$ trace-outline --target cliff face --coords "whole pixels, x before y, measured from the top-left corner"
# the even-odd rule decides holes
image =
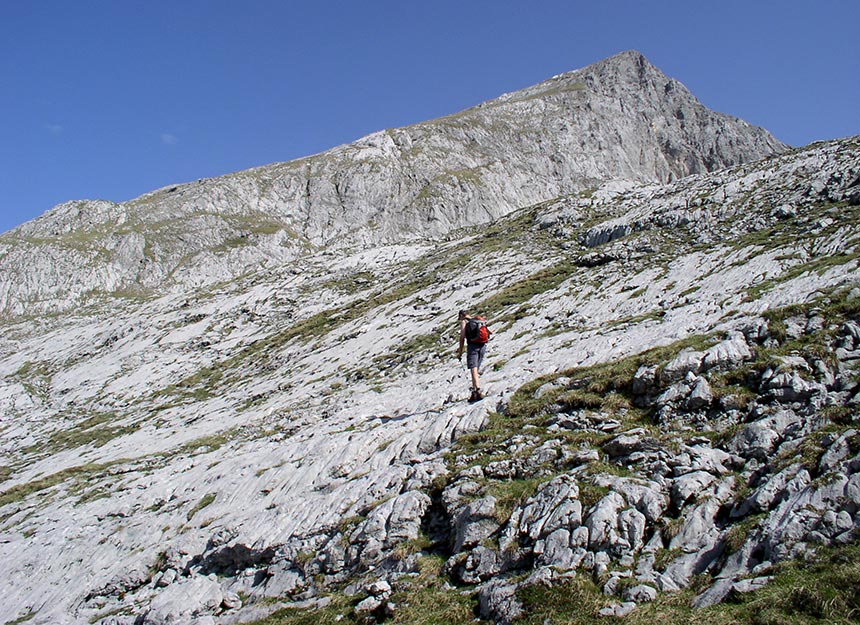
[[[367,214],[343,208],[371,205],[355,187],[336,185],[344,204],[326,205],[311,183],[312,210],[293,220],[262,198],[284,197],[291,180],[319,180],[324,167],[358,167],[355,153],[383,154],[405,136],[425,146],[412,157],[430,159],[431,129],[460,121],[599,93],[604,106],[634,106],[624,84],[679,99],[684,90],[630,53],[449,118],[379,135],[307,160],[160,191],[123,206],[106,203],[68,204],[6,236],[7,260],[32,245],[55,251],[56,289],[52,307],[81,303],[72,313],[5,319],[0,334],[0,562],[0,620],[107,625],[247,622],[281,608],[314,610],[321,622],[414,621],[422,596],[439,611],[436,622],[471,622],[475,612],[500,623],[537,615],[535,592],[566,592],[581,579],[596,585],[595,612],[621,614],[664,592],[687,592],[699,607],[765,584],[780,562],[856,539],[858,498],[857,416],[860,297],[857,269],[860,240],[860,140],[827,142],[710,172],[705,141],[680,162],[648,152],[654,175],[573,182],[581,172],[568,174],[572,191],[549,199],[523,182],[523,207],[488,203],[492,215],[452,212],[451,222],[429,236],[433,221],[392,226],[420,202],[366,227]],[[470,405],[466,372],[455,358],[456,312],[465,307],[488,315],[495,333],[482,376],[488,398]],[[693,108],[646,123],[657,137],[663,125],[700,126],[697,136],[725,140],[720,124],[743,124]],[[74,291],[63,257],[90,259],[93,282],[116,280],[98,292]],[[6,290],[29,288],[36,306],[45,284],[34,276]],[[132,288],[123,282],[124,268],[150,280]],[[342,235],[327,245],[323,214]],[[584,112],[562,121],[587,127]],[[531,124],[537,134],[553,122],[547,117]],[[142,249],[144,265],[122,264]],[[534,151],[535,180],[546,176]]]
[[[223,177],[166,188],[123,204],[81,201],[64,204],[0,238],[0,314],[15,316],[61,311],[80,304],[87,296],[120,292],[148,293],[214,284],[263,266],[274,266],[318,251],[443,237],[457,228],[492,221],[516,209],[617,179],[659,183],[760,158],[786,149],[763,129],[706,109],[678,82],[665,76],[638,53],[628,52],[448,117],[401,129],[381,131],[350,144],[299,161],[271,165]]]

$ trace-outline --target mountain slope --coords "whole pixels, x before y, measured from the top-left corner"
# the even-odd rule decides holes
[[[152,297],[96,298],[73,314],[5,322],[0,342],[2,429],[2,618],[48,622],[157,623],[240,619],[274,609],[271,599],[319,608],[332,588],[360,588],[363,581],[415,572],[434,549],[448,557],[451,579],[486,604],[484,615],[504,622],[508,598],[521,589],[503,577],[499,562],[520,575],[542,562],[604,578],[609,570],[629,570],[623,557],[644,564],[648,551],[611,538],[583,546],[590,560],[576,563],[570,543],[554,543],[554,560],[539,529],[521,559],[502,560],[501,541],[533,497],[546,499],[543,513],[532,507],[535,525],[553,511],[547,482],[578,467],[591,478],[589,491],[577,471],[560,480],[575,480],[583,521],[600,509],[613,524],[624,514],[627,529],[640,527],[628,483],[646,478],[624,449],[591,430],[623,433],[681,471],[648,488],[675,507],[657,506],[641,526],[648,538],[661,537],[660,590],[688,583],[691,564],[726,536],[732,524],[681,495],[691,488],[712,489],[721,502],[746,497],[739,475],[786,476],[752,445],[731,447],[733,431],[783,413],[780,435],[796,449],[853,449],[849,430],[856,417],[854,373],[857,275],[860,142],[856,137],[812,146],[776,157],[662,184],[610,182],[513,212],[485,228],[449,232],[447,241],[411,242],[310,255],[217,285]],[[745,391],[741,382],[721,382],[746,398],[733,404],[674,386],[675,397],[639,414],[618,389],[585,390],[573,369],[629,359],[661,345],[668,349],[652,365],[681,374],[679,379],[637,373],[646,397],[704,374],[681,347],[725,353],[742,338],[748,350],[787,348],[764,359],[789,358],[770,378],[788,382]],[[453,354],[458,309],[476,308],[492,318],[496,335],[484,376],[491,397],[477,405],[464,402],[468,382]],[[838,317],[813,323],[829,304],[764,319],[766,311],[824,296],[843,303]],[[829,326],[847,351],[835,362],[823,358],[832,338],[796,355],[797,341]],[[699,534],[678,519],[695,519],[714,543],[698,547],[657,530],[666,522],[688,538]],[[820,427],[844,424],[827,432],[794,429],[784,413],[808,410]],[[819,519],[846,511],[829,507],[808,520],[798,544],[810,545]],[[831,464],[851,477],[853,452],[835,457]],[[692,469],[689,448],[720,461]],[[827,402],[810,405],[812,382]],[[734,369],[758,362],[741,356]],[[772,429],[759,427],[761,445]],[[740,562],[726,581],[745,570]]]
[[[615,179],[658,183],[754,160],[786,149],[763,129],[706,109],[677,81],[666,77],[637,52],[628,52],[444,118],[401,129],[386,130],[309,158],[166,188],[125,203],[71,202],[57,207],[35,220],[0,237],[0,314],[10,317],[68,310],[94,296],[117,293],[147,296],[175,286],[180,290],[223,282],[262,267],[275,267],[323,249],[387,244],[445,236],[457,228],[492,221],[514,210]]]

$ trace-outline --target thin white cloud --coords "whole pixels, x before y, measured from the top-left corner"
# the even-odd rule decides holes
[[[167,145],[174,145],[178,143],[178,138],[174,135],[170,133],[161,133],[161,140],[162,144]]]
[[[57,135],[63,132],[64,128],[62,125],[56,124],[46,124],[45,129],[52,134]]]

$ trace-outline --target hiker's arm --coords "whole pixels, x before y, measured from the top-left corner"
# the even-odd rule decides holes
[[[462,356],[464,347],[465,339],[465,331],[466,321],[462,320],[460,322],[460,328],[459,343],[457,356],[459,360]]]

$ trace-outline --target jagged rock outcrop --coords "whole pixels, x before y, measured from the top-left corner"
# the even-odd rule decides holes
[[[272,267],[305,256],[312,250],[442,237],[458,228],[492,221],[518,208],[579,191],[615,178],[644,182],[670,182],[690,174],[704,173],[781,152],[786,147],[762,129],[704,108],[681,83],[664,75],[637,52],[626,53],[441,119],[399,129],[381,131],[316,156],[163,189],[122,204],[80,201],[67,203],[0,237],[0,314],[15,316],[67,310],[89,296],[119,292],[148,293],[179,285],[183,289],[226,281],[261,266]]]
[[[680,363],[704,361],[705,354],[743,354],[740,361],[725,360],[706,373],[716,384],[725,384],[724,374],[745,365],[750,372],[741,387],[754,395],[743,415],[713,400],[706,405],[675,404],[670,411],[643,388],[619,380],[612,383],[636,405],[651,406],[654,416],[688,425],[695,413],[704,417],[697,429],[665,428],[654,439],[642,427],[615,434],[598,447],[604,453],[587,465],[570,469],[561,455],[521,475],[525,480],[542,471],[561,473],[540,485],[534,495],[516,506],[505,523],[498,524],[496,549],[453,542],[452,572],[465,583],[478,585],[482,615],[501,623],[512,623],[524,608],[514,596],[531,582],[506,582],[497,575],[550,568],[555,572],[588,572],[603,585],[604,593],[622,602],[601,611],[606,614],[628,613],[639,603],[653,601],[658,590],[672,592],[689,586],[694,576],[708,573],[714,584],[693,601],[698,608],[721,601],[731,592],[748,592],[767,583],[767,573],[779,562],[810,552],[816,545],[847,544],[860,538],[857,518],[860,469],[856,423],[858,351],[841,349],[836,365],[842,382],[815,365],[816,355],[844,341],[849,324],[808,322],[819,313],[788,317],[808,328],[788,344],[804,347],[804,356],[794,356],[789,366],[821,372],[808,383],[818,384],[824,401],[818,403],[808,396],[770,394],[767,381],[776,374],[765,366],[769,357],[764,343],[778,353],[785,340],[756,330],[752,347],[738,330],[703,352],[684,351],[656,368],[663,385],[671,385]],[[556,411],[581,412],[588,408],[568,407],[546,400],[545,384],[531,393],[543,406],[533,423],[553,421]],[[474,454],[463,454],[455,461],[447,490],[454,492],[475,475],[474,467],[460,474],[458,467],[473,462]],[[536,427],[532,435],[497,439],[495,450],[519,437],[521,451],[547,444]],[[555,392],[564,394],[595,374],[587,370],[565,373]],[[493,477],[471,487],[469,496],[476,497],[504,487]],[[597,423],[571,424],[569,430],[605,436]],[[860,289],[856,289],[848,306],[852,315],[860,315]],[[479,567],[487,561],[496,565],[484,574]],[[826,437],[814,438],[811,433],[830,430]],[[584,494],[584,489],[597,489],[598,496]]]

